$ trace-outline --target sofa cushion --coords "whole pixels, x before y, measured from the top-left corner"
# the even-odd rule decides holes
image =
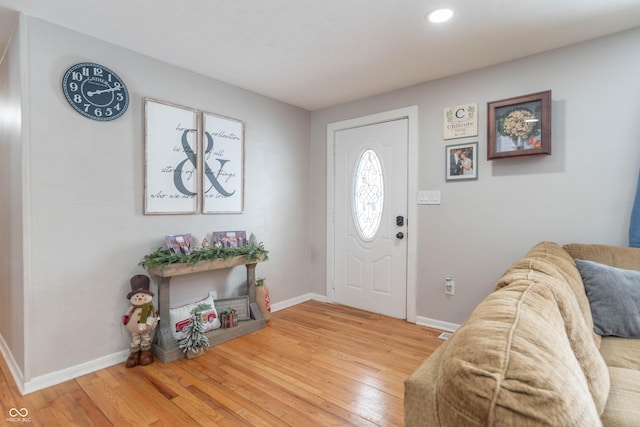
[[[599,416],[604,409],[609,390],[609,374],[576,302],[568,287],[553,283],[560,280],[532,270],[529,279],[519,279],[487,297],[450,339],[443,352],[441,369],[436,382],[436,393],[439,421],[444,425],[546,425],[581,426],[600,425]]]
[[[600,346],[601,337],[593,329],[593,321],[590,306],[580,274],[571,255],[554,242],[541,242],[533,247],[524,258],[517,261],[511,266],[495,286],[495,291],[517,280],[527,278],[532,270],[560,279],[559,284],[570,288],[574,295],[585,320],[587,327],[592,333],[596,346]]]
[[[576,264],[581,274],[593,316],[594,328],[598,334],[608,336],[616,336],[630,338],[640,338],[640,271],[618,268],[595,262],[576,259]]]
[[[619,268],[636,270],[640,270],[640,248],[617,247],[608,245],[582,244],[573,243],[564,245],[563,249],[567,251],[574,259],[586,260],[608,265]]]
[[[622,368],[611,367],[610,370],[611,386],[609,398],[607,405],[601,418],[603,426],[632,427],[640,426],[640,371]]]
[[[603,337],[600,351],[608,367],[618,367],[632,369],[640,371],[640,339],[636,339],[613,337]]]

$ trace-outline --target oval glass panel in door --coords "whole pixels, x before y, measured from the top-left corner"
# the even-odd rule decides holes
[[[353,187],[353,212],[358,231],[364,240],[372,240],[379,228],[383,209],[384,197],[384,179],[381,164],[378,155],[371,149],[367,149],[360,156],[355,172]]]

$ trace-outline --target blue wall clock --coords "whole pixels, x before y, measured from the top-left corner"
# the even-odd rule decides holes
[[[108,121],[116,119],[123,115],[129,106],[129,96],[126,86],[120,77],[107,67],[94,63],[87,62],[74,65],[67,70],[62,80],[62,88],[65,96],[70,105],[78,112],[88,118],[100,121]]]

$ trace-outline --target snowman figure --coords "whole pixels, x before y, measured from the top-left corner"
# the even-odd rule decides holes
[[[145,366],[153,363],[153,356],[151,352],[151,333],[158,323],[158,317],[153,304],[152,299],[154,295],[149,289],[150,281],[149,277],[145,275],[136,275],[131,278],[130,282],[132,291],[127,295],[127,299],[131,302],[131,306],[123,317],[123,323],[127,328],[131,334],[132,338],[130,347],[131,351],[126,362],[126,367],[131,368],[138,365]]]

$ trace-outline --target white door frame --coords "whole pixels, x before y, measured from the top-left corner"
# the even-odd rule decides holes
[[[327,243],[326,247],[327,277],[326,289],[327,301],[331,303],[335,302],[334,284],[335,280],[335,225],[334,221],[335,211],[335,160],[334,156],[335,134],[338,131],[400,119],[408,118],[408,155],[407,164],[408,168],[407,209],[407,273],[406,314],[408,322],[416,323],[417,257],[417,240],[418,232],[417,209],[418,155],[418,105],[406,107],[339,122],[327,124]]]

